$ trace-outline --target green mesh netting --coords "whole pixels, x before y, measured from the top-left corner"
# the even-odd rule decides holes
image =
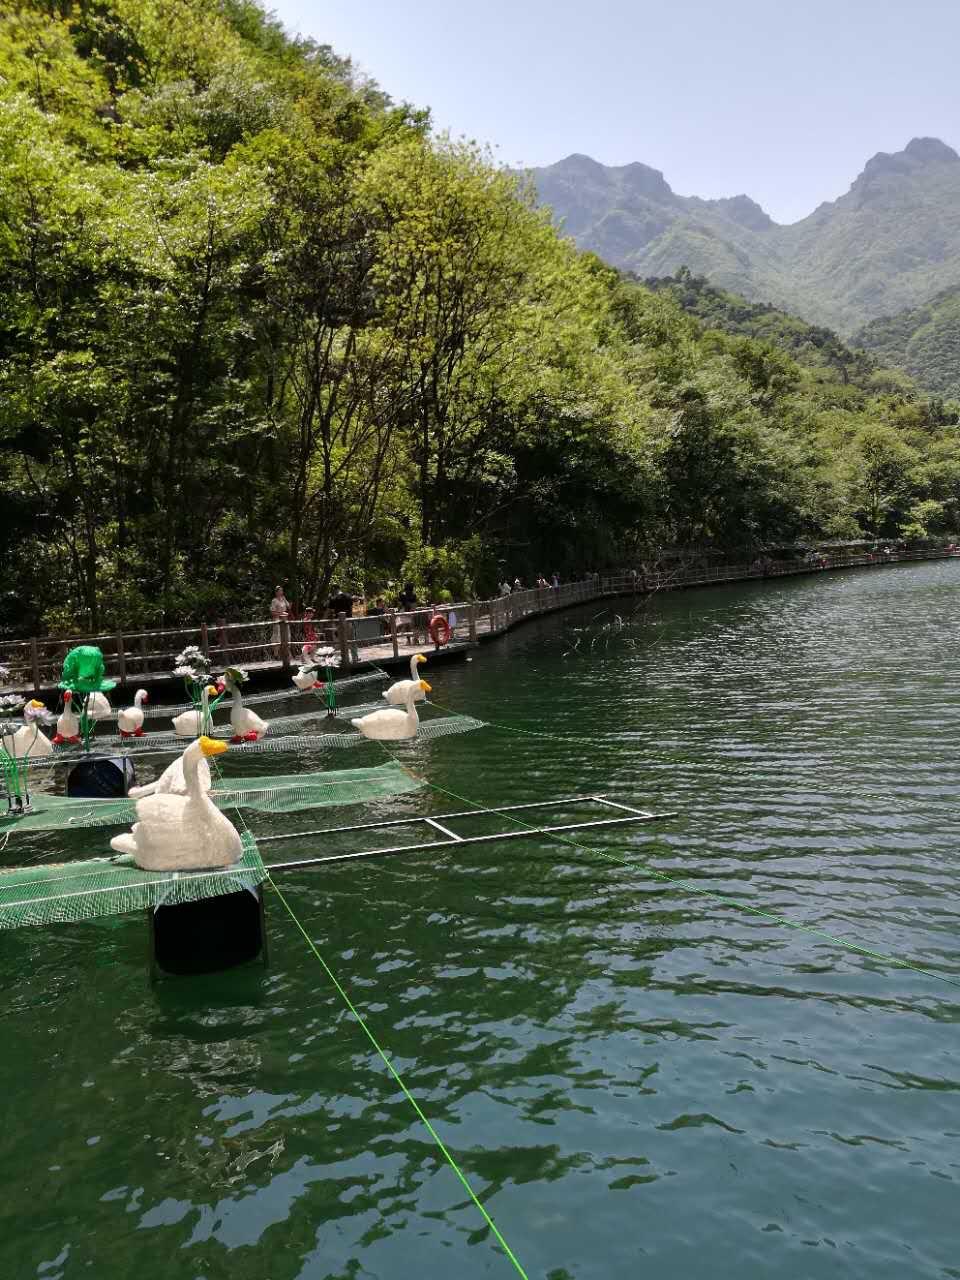
[[[31,868],[18,867],[0,871],[0,928],[11,929],[27,926],[74,922],[228,894],[260,884],[268,875],[252,837],[244,833],[242,858],[230,868],[193,872],[152,872],[104,858]]]
[[[209,794],[219,809],[245,808],[270,813],[294,812],[316,808],[365,803],[422,789],[425,785],[394,760],[379,766],[329,772],[282,774],[218,780]],[[136,820],[135,799],[83,799],[34,793],[31,811],[21,817],[0,819],[0,832],[10,831],[17,834],[78,828],[130,825]]]
[[[250,753],[295,751],[299,749],[344,749],[358,746],[368,740],[355,731],[321,734],[282,734],[275,736],[271,730],[267,737],[256,742],[231,745],[230,752]],[[172,755],[181,753],[189,741],[172,734],[158,734],[123,740],[121,751],[125,756],[145,754]],[[420,721],[417,742],[467,732],[484,727],[484,722],[469,716],[447,715],[433,719]],[[90,753],[74,749],[65,751],[58,749],[54,755],[29,759],[31,771],[111,755],[110,751],[96,748],[110,748],[110,740],[93,738],[92,743],[94,750]],[[358,708],[345,708],[339,715],[349,718]],[[413,740],[399,740],[398,746]],[[226,737],[226,732],[215,736]]]
[[[140,738],[122,738],[117,734],[97,733],[91,739],[92,747],[109,748],[121,747],[126,751],[130,746],[137,750],[143,750],[145,745],[152,747],[169,747],[178,744],[185,745],[191,740],[176,734],[173,730],[147,732]],[[272,717],[267,721],[271,738],[298,728],[318,727],[329,722],[330,718],[322,705],[318,705],[309,711],[294,715]],[[383,709],[387,704],[382,700],[337,709],[336,718],[341,719],[358,718],[373,711]],[[227,740],[233,735],[229,724],[214,723],[210,736]]]
[[[321,704],[323,690],[300,690],[292,685],[276,690],[257,693],[243,694],[244,705],[260,705],[288,698],[301,698],[308,697]],[[342,691],[376,681],[390,680],[389,673],[377,671],[342,680],[335,680],[334,687],[338,698]],[[184,711],[194,709],[193,704],[185,702],[180,704],[151,706],[150,704],[143,708],[145,718],[173,717]],[[228,695],[216,710],[229,710],[230,704]]]

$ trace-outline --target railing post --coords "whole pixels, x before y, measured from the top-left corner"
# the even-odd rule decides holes
[[[394,608],[389,611],[389,624],[390,634],[393,652],[393,656],[395,659],[399,657],[399,646],[397,624],[397,610]]]
[[[126,669],[125,646],[124,636],[122,632],[118,632],[116,638],[119,674],[120,685],[125,685],[127,677]]]
[[[142,660],[142,674],[146,675],[149,674],[147,638],[146,633],[141,633],[140,640],[140,645]]]
[[[37,640],[34,636],[30,641],[30,645],[32,674],[34,685],[34,692],[39,693],[41,688],[38,644]]]
[[[477,644],[476,604],[470,603],[467,607],[468,635],[471,644]]]
[[[206,622],[202,621],[200,625],[200,647],[205,656],[209,657],[209,644],[208,627]]]
[[[288,673],[291,667],[290,630],[289,621],[285,618],[280,619],[280,639],[281,661],[283,671]]]
[[[349,639],[346,614],[342,612],[338,614],[338,632],[341,662],[342,668],[348,668],[350,664]]]

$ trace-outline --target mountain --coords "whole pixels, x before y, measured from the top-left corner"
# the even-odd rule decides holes
[[[785,351],[802,366],[823,371],[845,383],[868,389],[881,361],[861,350],[855,350],[830,329],[812,324],[765,303],[756,303],[712,285],[705,277],[693,275],[687,268],[682,268],[674,276],[648,278],[642,283],[653,292],[670,295],[687,314],[694,316],[707,328],[772,344]]]
[[[923,304],[939,289],[960,284],[960,155],[937,138],[914,138],[900,153],[879,153],[869,160],[846,194],[820,206],[806,218],[787,226],[777,224],[747,195],[711,200],[676,195],[661,172],[639,163],[610,167],[578,154],[531,173],[540,199],[580,246],[641,277],[671,276],[682,267],[748,299],[761,300],[848,335],[876,318]]]
[[[960,287],[952,287],[937,294],[924,306],[904,310],[893,316],[879,318],[860,330],[853,340],[884,363],[895,364],[907,370],[925,390],[940,395],[960,399]]]

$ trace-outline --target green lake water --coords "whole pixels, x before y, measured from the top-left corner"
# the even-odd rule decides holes
[[[425,668],[439,703],[528,733],[494,729],[398,748],[397,755],[437,786],[487,806],[599,791],[679,817],[581,839],[608,855],[536,838],[286,874],[281,883],[292,907],[451,1149],[532,1280],[720,1280],[960,1277],[960,987],[872,959],[649,875],[649,867],[960,980],[960,764],[960,561],[951,561],[663,595],[634,618],[632,601],[554,616],[476,651],[470,663]],[[0,1277],[45,1280],[476,1280],[516,1274],[274,895],[268,894],[271,964],[200,979],[147,982],[145,921],[137,916],[0,935],[3,1038],[0,1056]],[[250,819],[258,834],[468,807],[429,790],[365,808]],[[103,852],[105,832],[11,839],[3,861]],[[302,759],[329,769],[379,763],[377,746]],[[262,848],[269,861],[327,847],[307,837]],[[292,768],[295,757],[259,755],[236,763],[249,773]]]

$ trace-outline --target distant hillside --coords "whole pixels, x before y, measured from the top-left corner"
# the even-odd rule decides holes
[[[936,138],[917,138],[901,152],[875,154],[842,198],[823,204],[804,220],[789,226],[778,225],[748,196],[711,200],[676,195],[660,172],[639,163],[610,168],[579,154],[532,173],[540,197],[580,245],[640,277],[671,276],[682,266],[748,299],[763,300],[848,336],[875,318],[922,304],[940,287],[960,285],[960,155]]]
[[[860,350],[855,350],[829,329],[812,324],[765,303],[753,303],[742,297],[714,287],[703,276],[695,276],[683,267],[675,276],[647,278],[643,283],[655,292],[670,294],[686,312],[700,320],[705,326],[735,335],[772,343],[789,353],[797,362],[808,367],[828,371],[842,381],[866,387],[881,362]]]
[[[925,305],[875,320],[860,331],[853,340],[885,363],[895,364],[907,370],[922,388],[934,394],[960,399],[960,287],[952,287],[937,294]]]

